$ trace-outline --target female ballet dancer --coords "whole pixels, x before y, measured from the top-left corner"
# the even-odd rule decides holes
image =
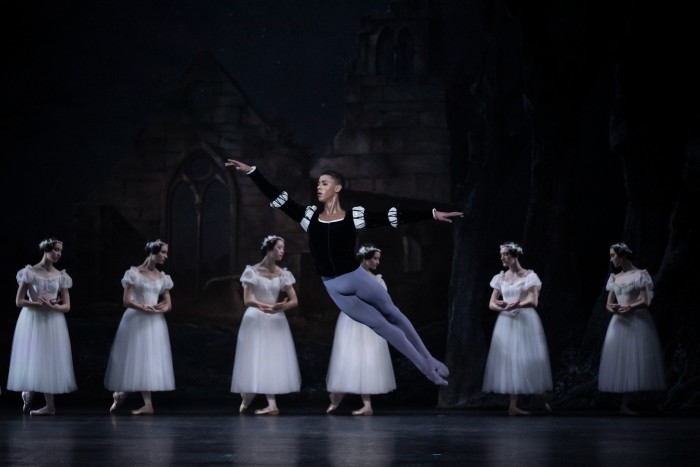
[[[164,314],[172,309],[169,291],[174,286],[170,276],[157,269],[156,265],[162,265],[168,258],[168,244],[158,239],[147,243],[145,249],[148,255],[143,263],[126,271],[122,280],[123,292],[123,305],[127,308],[122,317],[111,349],[104,382],[106,388],[113,392],[113,402],[110,408],[110,413],[116,411],[124,402],[129,392],[140,391],[145,405],[131,413],[137,415],[154,413],[151,391],[167,391],[175,389],[174,375],[168,329]]]
[[[40,262],[32,266],[28,265],[17,273],[18,290],[16,296],[16,306],[22,308],[16,325],[12,347],[7,386],[8,390],[22,392],[23,412],[28,412],[32,415],[55,415],[54,394],[71,392],[77,389],[73,367],[70,341],[65,316],[70,311],[70,299],[69,290],[72,286],[72,280],[65,271],[58,271],[54,265],[60,260],[63,250],[63,242],[54,238],[49,238],[42,241],[39,246],[43,256]],[[30,410],[34,392],[43,392],[47,405],[37,410]]]
[[[660,391],[666,388],[664,367],[661,347],[654,323],[648,309],[653,297],[653,282],[648,272],[635,266],[631,261],[632,250],[623,242],[612,245],[609,250],[610,260],[614,268],[622,270],[618,274],[611,274],[605,287],[608,292],[606,308],[613,316],[609,324],[602,349],[599,373],[598,390],[607,392],[623,393],[620,409],[620,413],[627,415],[638,415],[629,408],[629,393],[640,391]]]
[[[308,234],[310,249],[316,261],[317,270],[329,294],[340,310],[351,318],[368,326],[387,341],[406,357],[432,382],[439,385],[448,385],[445,379],[449,374],[447,367],[430,354],[410,322],[393,303],[387,292],[377,281],[372,279],[357,263],[354,257],[357,230],[384,225],[396,226],[400,223],[431,219],[430,211],[402,211],[392,208],[386,213],[367,213],[363,207],[354,207],[348,216],[340,203],[340,193],[344,184],[343,176],[333,171],[326,171],[319,178],[317,188],[317,199],[324,207],[319,211],[317,206],[302,206],[292,200],[286,191],[281,192],[267,181],[257,169],[239,161],[228,159],[225,165],[247,174],[271,202],[271,206],[280,209],[299,224]],[[451,217],[463,216],[461,212],[443,212],[432,209],[432,219],[452,223]]]
[[[266,394],[268,406],[255,411],[255,415],[279,415],[275,395],[300,391],[301,379],[294,343],[284,311],[297,307],[298,303],[294,287],[295,279],[287,269],[280,268],[276,263],[282,260],[285,250],[285,242],[280,236],[270,235],[262,241],[261,250],[264,259],[255,265],[246,267],[240,279],[244,289],[244,303],[248,307],[244,315],[239,330],[230,392],[240,393],[243,400],[238,411],[243,414],[257,394]],[[287,293],[284,301],[277,301],[281,292]]]
[[[482,391],[510,395],[509,415],[525,415],[529,413],[517,407],[518,394],[540,394],[543,409],[551,413],[549,405],[545,402],[543,392],[552,389],[551,371],[547,345],[544,331],[536,310],[541,282],[535,271],[523,269],[518,258],[524,254],[522,249],[517,243],[509,242],[499,246],[501,263],[507,270],[495,275],[489,284],[493,289],[489,305],[490,309],[499,313],[494,329],[490,348],[487,360]]]
[[[326,383],[331,402],[326,412],[331,413],[337,409],[346,393],[360,394],[364,407],[352,412],[353,415],[372,415],[371,394],[382,394],[394,390],[396,386],[390,353],[386,340],[364,325],[351,319],[347,315],[340,313],[337,322]],[[381,257],[381,250],[372,244],[365,244],[356,252],[362,268],[386,290],[386,285],[381,275],[371,272],[379,266]]]

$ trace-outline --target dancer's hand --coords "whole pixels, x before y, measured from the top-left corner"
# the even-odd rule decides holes
[[[288,301],[289,303],[289,299],[288,297],[284,297],[286,298],[281,302],[277,302],[273,307],[274,310],[277,311],[284,311],[286,308]]]
[[[619,312],[620,307],[621,309],[620,305],[616,303],[613,303],[608,305],[609,310],[613,313],[618,312]]]
[[[493,302],[494,304],[502,309],[503,309],[507,306],[507,302],[506,302],[502,300],[494,300]]]
[[[517,302],[507,303],[504,309],[506,311],[510,311],[512,310],[520,307],[520,301],[515,301]]]
[[[618,306],[617,311],[619,313],[623,314],[628,312],[632,310],[632,307],[630,306]]]
[[[463,212],[445,212],[435,210],[435,216],[436,220],[449,223],[453,223],[451,218],[456,217],[463,217]]]
[[[252,169],[252,167],[242,162],[232,159],[228,159],[225,163],[226,168],[227,167],[232,167],[236,170],[241,172],[246,173],[250,172]]]

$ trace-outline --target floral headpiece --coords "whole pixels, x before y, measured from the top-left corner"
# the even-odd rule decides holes
[[[503,244],[498,248],[506,248],[512,253],[514,252],[519,256],[525,255],[524,254],[522,247],[518,244],[514,242],[507,242]]]
[[[269,235],[263,239],[260,249],[263,250],[267,248],[270,243],[274,244],[275,242],[279,240],[283,240],[282,238],[276,235]]]
[[[358,249],[357,255],[363,257],[371,252],[381,252],[381,249],[373,245],[362,245],[359,250]]]
[[[54,245],[58,243],[62,243],[61,241],[55,238],[49,238],[42,240],[39,245],[40,250],[42,251],[46,251],[46,248],[49,246],[53,247]]]
[[[152,253],[154,249],[156,249],[160,250],[160,248],[166,243],[161,240],[161,239],[157,239],[153,241],[151,241],[146,243],[145,250],[150,253]]]
[[[626,243],[622,242],[618,242],[610,246],[610,248],[616,251],[620,252],[624,252],[627,254],[631,254],[633,253]]]

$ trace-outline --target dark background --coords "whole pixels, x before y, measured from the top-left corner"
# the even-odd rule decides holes
[[[522,241],[527,252],[522,264],[537,271],[544,283],[540,312],[549,341],[556,386],[551,398],[561,406],[573,408],[608,407],[615,400],[595,392],[595,373],[608,316],[602,310],[609,244],[625,239],[637,253],[635,264],[650,270],[658,289],[652,312],[659,328],[669,372],[669,390],[651,401],[678,410],[698,407],[700,382],[697,363],[700,330],[692,290],[700,277],[693,263],[697,243],[698,171],[698,107],[697,40],[689,11],[654,8],[622,1],[604,3],[536,1],[524,7],[514,2],[443,2],[444,28],[451,31],[443,68],[452,152],[454,205],[465,211],[465,219],[454,226],[449,321],[420,330],[435,349],[445,354],[453,373],[449,387],[439,393],[438,404],[447,407],[480,407],[504,402],[478,393],[494,317],[486,309],[489,278],[498,271],[497,246],[504,240]],[[72,268],[74,207],[107,177],[151,112],[165,100],[197,51],[209,51],[235,78],[264,115],[285,121],[299,143],[307,144],[319,156],[343,124],[342,100],[344,68],[353,56],[359,16],[388,8],[389,1],[261,1],[199,2],[25,2],[5,7],[2,17],[3,55],[1,127],[3,146],[2,298],[4,304],[0,370],[5,384],[12,328],[16,319],[14,275],[18,269],[41,258],[35,245],[48,234],[64,239],[66,253],[59,267]],[[196,382],[178,379],[185,389],[162,398],[226,397],[233,352],[231,336],[180,326],[172,331],[176,370],[186,367],[193,349],[206,347],[208,360],[216,362],[208,380]],[[83,311],[68,316],[80,392],[64,398],[75,401],[100,395],[100,360],[109,347],[119,316],[108,322],[91,321]],[[307,401],[322,397],[327,347],[297,338]],[[385,400],[434,405],[437,393],[399,360],[399,391]],[[3,403],[18,403],[20,396],[3,393]]]

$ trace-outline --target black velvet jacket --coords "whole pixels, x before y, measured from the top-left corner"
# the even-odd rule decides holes
[[[366,227],[370,228],[389,225],[394,227],[402,223],[433,219],[432,211],[399,211],[395,208],[391,208],[387,213],[367,213],[363,207],[353,207],[342,220],[327,222],[319,220],[320,211],[317,206],[302,206],[289,198],[286,191],[281,192],[264,178],[260,171],[254,168],[249,174],[251,179],[271,202],[271,206],[280,209],[301,225],[308,234],[310,250],[315,259],[318,274],[323,277],[335,277],[354,271],[359,266],[355,253],[357,231]]]

